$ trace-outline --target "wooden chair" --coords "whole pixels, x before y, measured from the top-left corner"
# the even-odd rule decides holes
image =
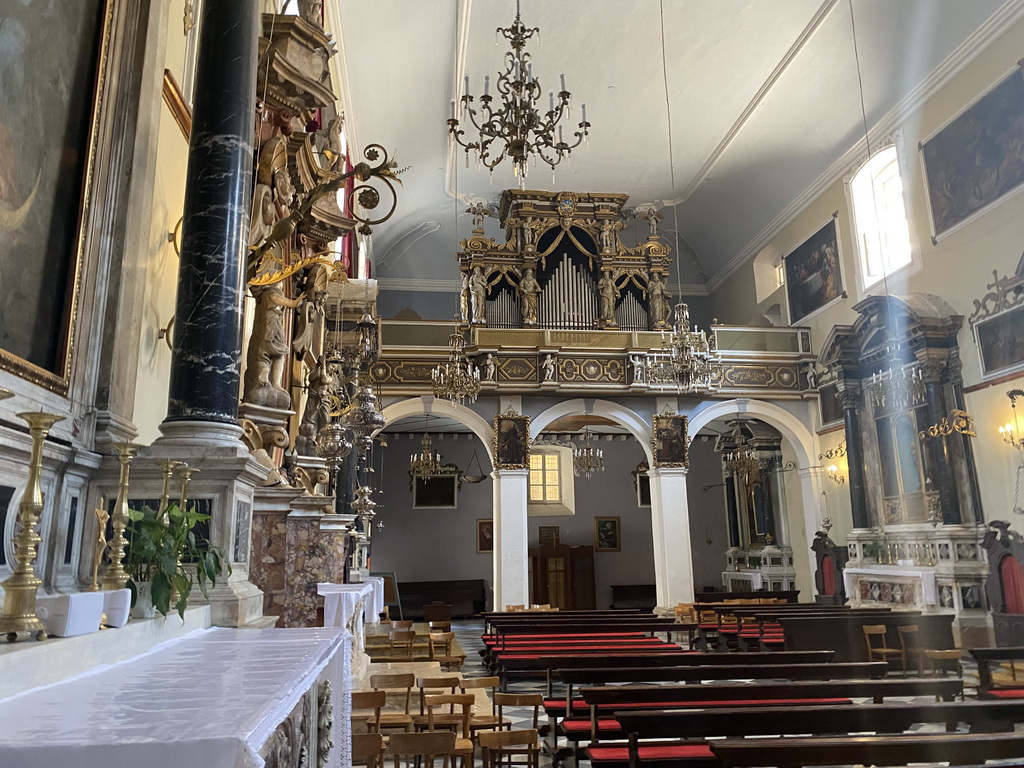
[[[908,658],[912,656],[916,657],[917,670],[919,675],[923,675],[923,667],[921,651],[917,644],[917,634],[919,630],[918,624],[912,625],[899,625],[897,629],[899,637],[901,650],[903,654],[901,658],[903,673],[905,677],[908,673]]]
[[[493,703],[496,708],[498,719],[504,724],[511,728],[511,722],[503,717],[504,707],[533,707],[533,719],[532,726],[534,730],[538,730],[539,713],[543,705],[544,695],[540,693],[519,694],[511,693],[494,693]]]
[[[428,625],[430,632],[451,632],[451,620],[444,621],[436,620],[428,622]]]
[[[413,628],[413,620],[403,620],[395,620],[390,622],[391,629],[404,629],[408,630]]]
[[[863,625],[862,629],[868,653],[869,661],[878,660],[888,662],[892,659],[899,658],[904,671],[906,667],[905,654],[901,649],[889,648],[886,643],[887,627],[883,625]],[[880,645],[875,646],[871,640],[875,637],[880,637]]]
[[[472,716],[470,720],[470,728],[471,736],[479,731],[510,728],[512,723],[498,714],[495,708],[495,701],[498,694],[497,689],[500,684],[500,678],[496,676],[489,677],[462,679],[459,684],[460,690],[464,693],[468,691],[479,689],[490,689],[490,714],[477,714]]]
[[[474,744],[469,726],[472,707],[475,701],[475,696],[471,694],[442,694],[434,696],[426,696],[426,703],[428,718],[428,733],[447,727],[446,721],[439,718],[439,715],[446,715],[441,710],[445,707],[458,709],[455,713],[460,717],[454,747],[451,752],[452,757],[462,757],[462,768],[469,768],[474,758]]]
[[[353,692],[351,699],[351,720],[353,724],[360,722],[364,723],[369,733],[380,733],[382,710],[386,703],[386,691],[369,691]]]
[[[448,768],[456,742],[456,735],[450,731],[438,731],[423,733],[396,733],[390,737],[387,752],[393,756],[394,768],[400,768],[401,757],[405,757],[407,766],[414,764],[409,758],[416,758],[415,764],[419,766],[421,757],[424,766],[428,765],[433,767],[437,758],[442,756],[444,768]]]
[[[389,632],[388,636],[390,653],[392,656],[399,655],[411,656],[416,636],[416,632],[411,629],[396,629],[392,628]]]
[[[464,660],[463,656],[452,655],[451,650],[454,639],[454,632],[431,632],[428,636],[429,660],[438,662],[442,670],[449,671],[460,671]]]
[[[380,733],[352,734],[352,764],[364,764],[369,768],[383,768],[384,754],[384,738]]]
[[[930,674],[934,677],[940,670],[943,677],[946,673],[946,666],[941,662],[953,662],[955,665],[957,677],[963,677],[962,656],[962,651],[958,649],[939,650],[933,649],[926,649],[921,651],[921,656],[919,662],[922,668],[921,673],[923,676],[923,659],[927,659],[930,667]]]
[[[415,730],[420,731],[428,729],[428,717],[426,705],[426,699],[429,695],[454,694],[462,681],[458,676],[447,675],[432,677],[421,677],[416,679],[416,685],[419,690],[419,714],[413,717]],[[448,727],[454,728],[460,723],[460,716],[455,715],[453,706],[447,718]],[[438,715],[435,719],[440,723],[443,717]]]
[[[482,768],[499,768],[499,766],[523,766],[527,768],[538,768],[541,747],[536,728],[525,730],[493,731],[479,734],[478,738],[482,751]],[[525,756],[525,761],[514,761],[516,756]]]
[[[413,726],[413,718],[409,711],[410,707],[412,691],[416,679],[414,673],[383,673],[370,675],[370,685],[376,691],[386,691],[391,690],[400,692],[404,691],[404,708],[400,711],[383,712],[380,717],[380,730],[400,729],[406,731]]]

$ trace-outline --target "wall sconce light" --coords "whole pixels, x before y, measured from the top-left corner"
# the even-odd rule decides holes
[[[834,448],[828,450],[818,456],[818,458],[830,479],[838,484],[845,484],[845,477],[839,464],[845,465],[845,461],[839,461],[846,456],[846,444],[844,440]],[[830,463],[825,464],[826,460]]]
[[[1024,390],[1017,389],[1008,391],[1006,395],[1010,398],[1013,415],[1013,423],[1008,422],[1004,425],[999,427],[999,432],[1004,442],[1014,448],[1019,449],[1024,448],[1024,439],[1021,435],[1016,407],[1016,400],[1019,398],[1024,398]]]

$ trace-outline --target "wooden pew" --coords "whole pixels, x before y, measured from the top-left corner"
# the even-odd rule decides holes
[[[506,690],[511,674],[526,677],[543,675],[548,679],[549,692],[551,685],[550,670],[561,665],[569,666],[583,664],[588,666],[617,662],[618,666],[642,664],[653,664],[668,665],[672,663],[669,658],[676,660],[684,659],[691,654],[678,646],[667,644],[656,645],[612,652],[596,650],[567,650],[563,652],[541,651],[535,654],[504,653],[496,655],[490,668],[493,674],[497,674],[501,679],[502,690]]]
[[[836,651],[836,661],[869,661],[862,629],[865,624],[885,624],[888,630],[887,645],[891,648],[900,648],[897,626],[915,624],[920,628],[915,639],[919,648],[950,649],[954,647],[951,625],[954,614],[921,614],[915,611],[895,611],[883,616],[862,614],[855,611],[844,615],[831,615],[827,617],[781,616],[777,619],[784,629],[786,650],[806,650],[816,648],[831,648]]]
[[[963,680],[956,678],[910,679],[887,678],[875,680],[846,680],[709,684],[678,686],[610,686],[583,688],[579,693],[590,709],[590,733],[592,741],[599,741],[601,735],[621,736],[621,731],[612,714],[620,711],[642,709],[681,709],[715,706],[715,702],[730,702],[729,706],[763,701],[766,706],[793,706],[813,704],[817,700],[829,704],[849,703],[851,698],[869,698],[878,703],[891,696],[934,696],[948,701],[963,693]],[[567,725],[564,730],[582,730],[582,725]],[[573,718],[578,722],[583,718]]]
[[[638,609],[610,609],[608,610],[568,610],[546,611],[533,611],[527,610],[510,612],[506,611],[497,611],[485,612],[481,614],[485,623],[485,631],[489,630],[492,624],[508,620],[522,619],[526,617],[539,619],[556,618],[563,620],[579,618],[623,618],[641,615],[651,616],[650,612],[643,615]]]
[[[623,768],[627,765],[636,768],[641,764],[653,764],[660,768],[696,768],[701,754],[692,741],[680,743],[679,739],[714,737],[781,736],[795,732],[832,735],[864,732],[901,733],[917,723],[944,723],[948,731],[955,729],[959,723],[966,723],[973,732],[1013,732],[1015,723],[1024,719],[1024,702],[984,702],[974,700],[962,702],[895,703],[859,706],[739,707],[666,711],[628,711],[614,713],[629,739],[628,747],[600,745],[590,757],[595,768]]]
[[[746,591],[724,592],[703,592],[695,594],[694,603],[711,603],[734,599],[784,599],[788,602],[794,603],[798,602],[799,590],[777,590],[773,591]]]
[[[992,674],[992,664],[998,665],[1005,662],[1017,662],[1024,661],[1024,647],[1018,646],[992,648],[976,648],[968,650],[977,663],[979,679],[978,696],[982,698],[1015,698],[1024,697],[1024,681],[1018,686],[1008,686],[998,687],[994,685]]]
[[[1024,734],[915,734],[911,735],[768,739],[728,739],[709,743],[722,768],[746,768],[750,766],[811,766],[840,764],[851,765],[904,765],[910,763],[949,762],[953,764],[979,764],[987,760],[1024,758]]]

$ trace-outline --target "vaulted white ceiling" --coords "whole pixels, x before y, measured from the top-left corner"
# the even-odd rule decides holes
[[[527,188],[628,193],[630,204],[678,201],[677,210],[665,209],[663,230],[680,229],[683,283],[713,283],[744,258],[750,258],[801,196],[863,140],[863,117],[848,0],[522,0],[522,22],[541,29],[540,43],[527,46],[544,91],[555,89],[563,71],[574,103],[572,126],[579,121],[579,105],[585,102],[592,127],[589,147],[581,147],[551,175],[544,165],[530,171]],[[330,0],[340,39],[343,98],[351,137],[360,147],[375,141],[392,151],[405,171],[396,216],[376,230],[372,239],[378,278],[454,280],[456,242],[472,228],[463,203],[450,196],[496,200],[504,188],[516,185],[507,162],[492,174],[464,165],[462,149],[450,150],[446,121],[450,102],[461,97],[462,75],[470,75],[470,94],[480,96],[485,73],[494,80],[508,44],[495,41],[495,28],[508,26],[515,14],[514,0]],[[852,0],[867,124],[884,123],[994,29],[1021,14],[1023,0]],[[646,235],[646,227],[629,226],[622,237],[629,242]],[[670,165],[666,79],[671,117],[673,161]],[[487,221],[488,234],[500,235],[496,220]]]

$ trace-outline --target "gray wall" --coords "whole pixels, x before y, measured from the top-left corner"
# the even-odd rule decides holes
[[[706,587],[722,588],[721,576],[726,566],[725,552],[728,547],[728,535],[724,489],[720,487],[710,488],[706,494],[702,492],[702,486],[722,483],[720,456],[714,452],[714,442],[701,440],[698,436],[690,445],[690,466],[687,478],[687,491],[695,590],[699,592]],[[705,543],[708,538],[712,538],[712,544]]]
[[[391,290],[380,290],[377,301],[377,311],[381,318],[393,319],[397,313],[404,309],[413,309],[423,320],[452,320],[459,307],[459,294],[454,292]]]

